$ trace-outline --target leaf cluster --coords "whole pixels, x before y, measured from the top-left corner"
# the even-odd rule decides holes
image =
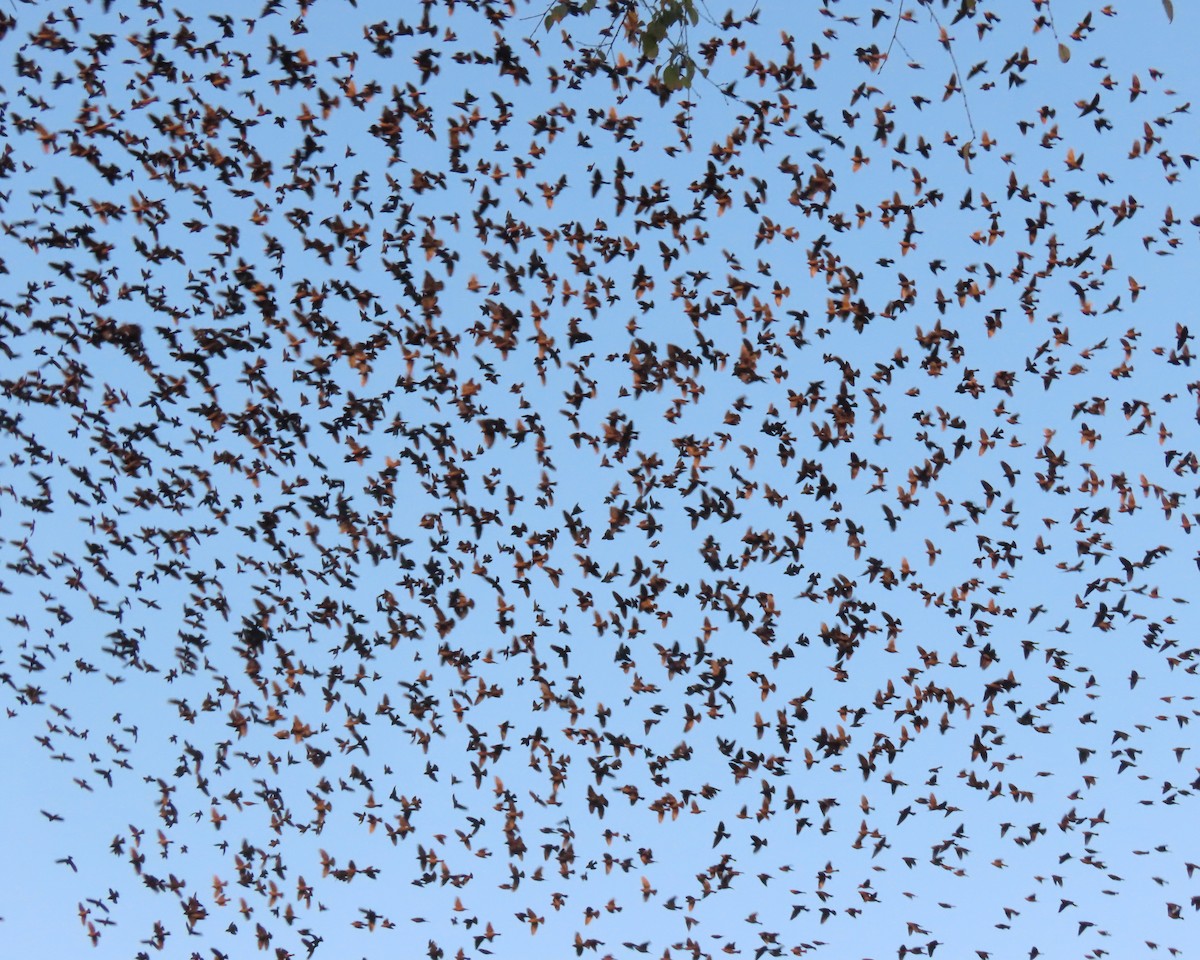
[[[691,88],[698,66],[691,55],[687,37],[687,29],[699,25],[700,13],[695,0],[655,0],[655,3],[643,3],[641,13],[637,4],[608,4],[616,19],[622,19],[626,35],[645,60],[654,63],[664,85],[671,91]],[[594,12],[599,0],[563,0],[552,5],[542,19],[547,32],[571,16],[584,16]]]

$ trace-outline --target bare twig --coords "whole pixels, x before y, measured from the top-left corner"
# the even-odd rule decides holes
[[[973,140],[976,134],[965,88],[965,80],[957,61],[949,35],[941,23],[929,0],[920,0],[927,8],[934,23],[939,29],[939,33],[945,36],[945,40],[943,44],[949,53],[955,73],[955,80],[964,104],[964,108]]]
[[[885,52],[883,62],[880,67],[880,73],[890,59],[890,54],[894,44],[896,44],[899,27],[903,17],[904,5],[904,0],[900,0],[900,4],[896,15],[896,19],[891,37],[887,48]],[[902,43],[900,48],[904,49]]]

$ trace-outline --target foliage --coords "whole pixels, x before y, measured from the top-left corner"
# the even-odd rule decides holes
[[[672,91],[690,88],[697,73],[697,65],[691,54],[687,29],[700,24],[700,11],[696,0],[657,0],[653,3],[644,2],[640,5],[630,0],[616,0],[606,6],[608,13],[645,60],[657,63],[663,84]],[[565,0],[551,7],[544,17],[544,26],[547,31],[571,17],[583,16],[594,12],[599,0]]]
[[[673,91],[691,88],[697,74],[707,75],[707,70],[698,66],[692,55],[687,28],[698,26],[702,16],[696,0],[611,0],[605,7],[615,23],[619,21],[628,39],[645,60],[656,63],[663,83],[668,90]],[[588,16],[598,8],[598,0],[559,0],[545,14],[542,22],[547,32],[572,18]],[[942,9],[948,9],[957,2],[953,22],[976,15],[977,0],[940,0]],[[1070,60],[1070,48],[1061,41],[1058,45],[1059,59],[1064,63]],[[1172,0],[1161,0],[1169,23],[1173,20],[1174,12]],[[917,5],[931,7],[932,0],[916,0]],[[1051,0],[1042,0],[1042,4],[1049,10]],[[665,47],[665,59],[659,62]]]

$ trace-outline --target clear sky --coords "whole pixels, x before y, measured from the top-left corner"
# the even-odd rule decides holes
[[[545,6],[482,2],[159,5],[153,3],[11,4],[0,44],[0,518],[5,874],[0,890],[0,956],[657,956],[747,955],[1065,957],[1187,955],[1196,938],[1194,688],[1197,382],[1191,366],[1196,228],[1195,9],[1147,2],[965,4],[796,2],[697,8],[698,24],[660,43],[659,77],[604,6],[544,29]],[[669,90],[660,76],[673,41],[704,67],[690,90]]]

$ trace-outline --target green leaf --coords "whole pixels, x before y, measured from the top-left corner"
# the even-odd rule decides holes
[[[545,28],[547,32],[551,30],[554,25],[564,20],[569,11],[569,7],[567,3],[559,3],[550,9],[545,16],[544,21]]]
[[[1064,63],[1069,62],[1071,54],[1069,49],[1065,44],[1060,42],[1058,46],[1058,53],[1060,61]]]
[[[647,25],[644,31],[644,34],[651,37],[657,42],[662,40],[666,36],[669,26],[668,22],[660,15],[656,15]]]
[[[650,21],[651,25],[657,25],[661,28],[663,36],[672,27],[680,24],[686,14],[684,6],[673,0],[662,4],[655,15]]]

